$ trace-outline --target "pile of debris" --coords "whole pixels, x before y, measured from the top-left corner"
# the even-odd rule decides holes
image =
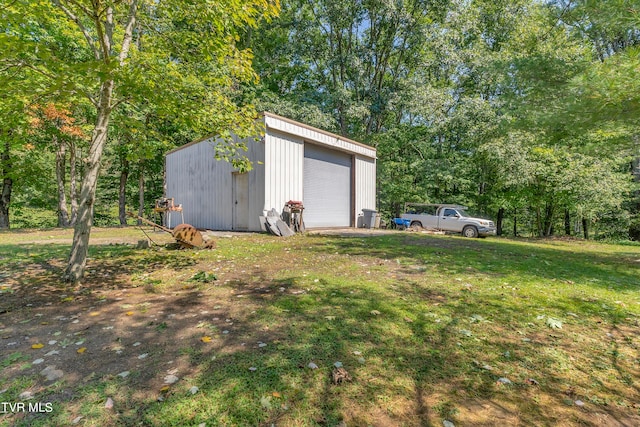
[[[304,207],[302,202],[290,200],[285,205],[281,215],[274,209],[269,210],[266,217],[261,216],[260,221],[264,231],[267,231],[277,236],[286,237],[292,236],[297,233],[301,233],[305,231],[305,227],[303,219],[303,215]]]

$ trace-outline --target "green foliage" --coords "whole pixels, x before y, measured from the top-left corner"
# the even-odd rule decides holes
[[[217,280],[217,276],[213,273],[209,273],[205,271],[200,271],[196,273],[192,276],[192,277],[188,279],[188,281],[205,283],[209,283]]]
[[[15,204],[13,207],[11,228],[22,229],[52,228],[57,226],[57,219],[55,210],[44,208],[38,208],[26,206],[21,206],[21,204]]]
[[[114,24],[119,27],[107,62],[93,22],[77,12],[86,33],[59,6],[78,12],[76,2],[2,2],[0,17],[7,30],[0,35],[3,130],[20,129],[10,136],[16,207],[55,210],[50,154],[28,151],[25,107],[34,99],[41,103],[54,100],[69,106],[89,135],[96,117],[95,103],[102,82],[112,79],[115,83],[108,143],[96,200],[97,223],[110,224],[116,221],[115,201],[123,172],[129,176],[125,188],[127,206],[138,206],[139,177],[143,177],[147,210],[162,193],[163,154],[168,150],[209,134],[225,142],[216,145],[216,157],[233,163],[238,170],[249,170],[243,137],[261,133],[253,124],[257,110],[266,110],[369,143],[378,149],[378,208],[387,216],[397,215],[405,201],[461,203],[495,219],[497,211],[521,234],[556,234],[565,229],[565,212],[573,234],[580,232],[583,218],[600,238],[624,238],[626,227],[636,223],[638,205],[627,164],[639,155],[637,131],[639,114],[640,14],[636,0],[475,1],[471,2],[430,1],[366,2],[361,1],[285,0],[278,18],[278,3],[264,0],[218,4],[175,1],[140,3],[129,56],[119,61],[129,3],[114,3]],[[37,136],[44,141],[54,133]]]
[[[0,37],[3,56],[0,60],[0,84],[7,100],[47,102],[52,99],[82,113],[82,123],[94,123],[87,127],[87,135],[92,135],[87,153],[93,153],[82,172],[96,174],[91,165],[100,164],[103,147],[98,130],[107,125],[113,134],[107,146],[118,145],[118,150],[107,152],[107,156],[117,154],[121,160],[138,163],[141,175],[144,167],[154,183],[161,174],[163,153],[198,136],[212,132],[221,134],[227,145],[219,150],[219,158],[232,161],[244,147],[227,134],[232,127],[238,135],[255,134],[255,110],[251,104],[238,105],[239,85],[257,79],[251,65],[252,51],[238,46],[241,31],[277,14],[279,2],[266,0],[203,4],[177,0],[165,2],[134,1],[130,2],[94,2],[87,4],[62,0],[50,2],[4,1],[0,4],[0,17],[4,30]],[[57,136],[54,128],[43,129],[43,140]],[[17,182],[26,178],[25,172],[13,167]],[[100,192],[98,202],[108,204],[111,195]],[[155,187],[153,197],[161,194]],[[95,185],[87,183],[93,193]],[[87,204],[81,200],[81,209]]]

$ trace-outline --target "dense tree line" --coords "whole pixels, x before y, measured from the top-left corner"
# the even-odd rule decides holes
[[[632,165],[640,154],[637,139],[638,11],[637,1],[470,1],[407,1],[395,2],[292,0],[285,3],[280,18],[262,27],[261,38],[249,40],[256,55],[255,65],[262,82],[253,95],[260,106],[326,127],[377,146],[379,155],[378,181],[380,210],[387,216],[398,216],[405,201],[464,204],[497,220],[501,232],[522,235],[583,234],[626,238],[638,222],[638,199],[632,179]]]
[[[162,193],[163,153],[207,133],[243,129],[249,135],[256,111],[268,110],[369,143],[378,149],[378,208],[388,217],[399,215],[404,202],[460,203],[495,219],[502,234],[547,236],[557,234],[640,239],[640,198],[638,191],[640,144],[638,133],[640,5],[632,0],[475,0],[466,2],[443,0],[299,0],[204,3],[181,1],[0,1],[0,51],[0,169],[3,187],[0,196],[0,228],[31,226],[75,226],[74,248],[66,276],[74,282],[80,278],[91,224],[126,224],[125,210],[135,208],[143,214]],[[230,160],[243,147],[230,144],[217,155]]]

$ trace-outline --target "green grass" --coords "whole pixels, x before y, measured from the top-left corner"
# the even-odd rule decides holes
[[[442,425],[443,418],[460,425],[516,425],[596,425],[602,412],[630,424],[640,419],[636,402],[640,401],[640,328],[640,246],[553,240],[470,239],[400,233],[366,238],[298,236],[285,240],[258,234],[219,240],[216,251],[137,251],[127,246],[104,246],[92,248],[89,270],[112,273],[111,285],[121,287],[147,286],[147,293],[177,299],[187,287],[199,293],[207,305],[193,310],[211,309],[216,305],[230,309],[240,332],[227,336],[211,323],[200,323],[197,333],[210,333],[220,345],[208,349],[196,341],[181,341],[175,345],[189,369],[162,402],[139,396],[140,383],[136,378],[118,379],[99,377],[94,381],[74,383],[67,398],[58,398],[53,416],[21,420],[25,425],[50,425],[82,415],[85,425],[292,425],[336,425],[343,421],[350,425]],[[35,272],[20,279],[20,287],[56,281],[54,271],[40,268],[46,263],[64,262],[64,245],[28,245],[19,233],[6,235],[0,253],[11,270],[33,268]],[[329,376],[336,361],[341,361],[354,380],[337,386],[332,384]],[[171,322],[161,322],[146,330],[158,337],[174,335]],[[22,354],[1,357],[3,369],[25,360]],[[119,402],[118,412],[110,412],[101,406],[105,395]],[[21,389],[5,384],[0,388],[11,387],[9,395],[14,400]],[[191,278],[215,276],[216,280],[189,283]],[[60,394],[45,388],[41,396]],[[498,378],[508,378],[512,384],[499,383]],[[112,236],[131,231],[111,230]],[[261,339],[268,344],[262,348],[255,345]],[[193,385],[199,388],[195,395],[188,391]],[[311,361],[320,368],[307,368]]]

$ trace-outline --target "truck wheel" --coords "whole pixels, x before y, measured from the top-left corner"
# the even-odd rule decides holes
[[[419,221],[413,221],[410,224],[411,229],[420,230],[424,227],[422,227],[422,223]]]
[[[462,235],[465,237],[470,238],[477,238],[479,235],[477,228],[474,226],[465,226],[462,231]]]

